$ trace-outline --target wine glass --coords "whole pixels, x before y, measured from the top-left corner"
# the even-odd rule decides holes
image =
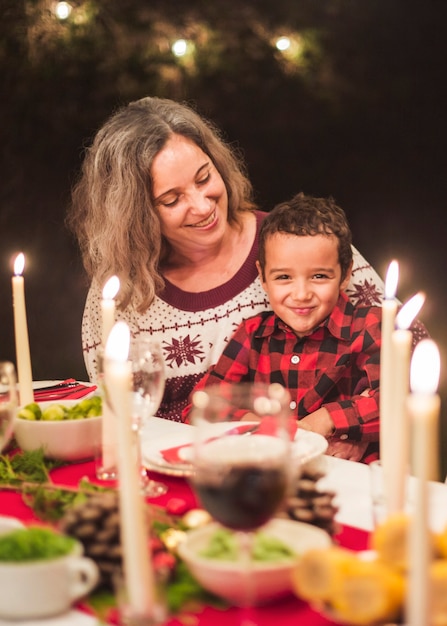
[[[16,382],[16,377],[14,365],[10,362],[3,360],[0,364],[0,452],[4,450],[12,436],[13,430],[14,420],[18,404]]]
[[[245,583],[245,596],[244,607],[250,607],[252,603],[251,573],[253,532],[268,522],[280,508],[286,496],[291,477],[290,462],[290,439],[288,425],[290,410],[290,394],[280,385],[240,383],[214,386],[195,392],[192,398],[193,407],[192,420],[195,426],[193,486],[202,505],[215,520],[225,527],[235,531],[239,539],[240,551]]]
[[[160,343],[154,339],[137,337],[131,341],[129,356],[132,366],[133,385],[132,410],[132,420],[133,428],[136,433],[138,462],[140,469],[143,493],[148,497],[156,497],[165,494],[168,488],[163,483],[149,479],[141,460],[141,430],[150,417],[154,417],[162,400],[165,384],[165,372],[162,351]]]

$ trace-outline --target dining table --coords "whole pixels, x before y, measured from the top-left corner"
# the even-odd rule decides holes
[[[368,549],[370,536],[374,526],[374,521],[370,482],[370,469],[367,465],[322,454],[318,461],[324,475],[319,484],[334,492],[334,501],[338,509],[336,514],[337,534],[333,536],[333,541],[342,546],[358,551]],[[254,626],[272,626],[278,624],[282,626],[324,626],[337,624],[326,616],[313,609],[310,605],[292,594],[267,604],[249,609],[243,609],[233,606],[222,608],[210,605],[202,606],[186,616],[182,613],[168,617],[162,626],[236,626],[250,623]],[[168,489],[166,494],[152,499],[148,499],[148,503],[172,511],[180,504],[183,512],[200,506],[187,476],[170,474],[161,469],[156,472],[152,466],[148,471],[148,477],[164,482]],[[50,471],[51,481],[56,485],[76,488],[84,477],[91,482],[100,485],[105,483],[96,477],[94,459],[88,459],[84,461],[65,464]],[[92,626],[101,623],[91,610],[87,600],[75,606],[66,614],[43,620],[28,620],[20,622],[18,626]],[[166,441],[171,437],[174,442],[180,434],[187,434],[193,426],[154,417],[147,420],[141,432],[142,449],[157,440]],[[434,530],[442,530],[447,523],[447,485],[440,482],[429,482],[429,506],[430,524]],[[13,491],[2,491],[0,497],[0,515],[14,517],[28,525],[39,522],[38,518],[30,507],[25,504],[20,493]],[[10,624],[0,619],[0,626]]]

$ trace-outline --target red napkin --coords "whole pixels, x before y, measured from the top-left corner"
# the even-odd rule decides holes
[[[180,451],[186,448],[191,447],[192,444],[185,444],[176,446],[160,451],[161,454],[164,460],[171,464],[187,464],[188,462],[184,460],[180,457]]]
[[[188,461],[181,458],[180,451],[184,449],[192,446],[192,443],[175,446],[161,451],[160,452],[164,459],[171,464],[188,464]],[[259,424],[248,423],[246,424],[241,424],[230,430],[230,432],[225,434],[241,434],[248,433],[255,430],[259,430]]]
[[[48,388],[34,390],[34,402],[41,402],[52,401],[56,402],[60,400],[71,400],[81,398],[95,391],[97,387],[95,385],[91,386],[78,383],[73,379],[68,379]]]

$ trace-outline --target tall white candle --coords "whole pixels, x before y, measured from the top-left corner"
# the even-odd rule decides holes
[[[406,402],[410,386],[410,362],[412,343],[412,334],[409,328],[421,309],[425,300],[425,296],[421,291],[408,300],[402,307],[396,317],[396,330],[392,333],[391,342],[392,362],[394,374],[393,381],[394,388],[391,398],[391,410],[392,418],[389,423],[387,444],[390,452],[388,482],[388,513],[404,511],[405,501],[406,480],[408,472],[410,455],[409,450],[409,427]]]
[[[433,450],[430,434],[433,424],[437,424],[440,411],[440,398],[436,392],[439,380],[440,368],[440,360],[438,348],[432,340],[424,339],[416,346],[411,363],[411,393],[407,400],[412,429],[412,441],[413,463],[415,480],[414,505],[410,530],[409,551],[409,573],[406,609],[408,626],[419,626],[430,623],[430,603],[429,564],[432,557],[430,545],[428,505],[428,484],[431,462],[429,458],[433,455],[437,456],[437,450]]]
[[[385,298],[382,304],[382,321],[380,367],[380,457],[384,476],[385,498],[386,503],[390,498],[386,490],[387,480],[390,470],[390,462],[393,452],[389,444],[389,426],[392,421],[392,397],[394,385],[393,381],[392,346],[391,338],[395,327],[395,319],[397,308],[396,294],[399,271],[398,261],[392,260],[388,268],[385,280]]]
[[[130,333],[128,326],[122,321],[116,323],[110,332],[105,351],[105,380],[108,394],[113,410],[118,422],[118,460],[121,538],[123,550],[124,576],[129,608],[134,616],[151,616],[154,606],[154,582],[149,547],[149,537],[144,508],[144,502],[140,492],[140,483],[139,470],[132,441],[133,436],[131,418],[131,400],[132,378],[131,364],[128,360]]]
[[[101,305],[102,317],[102,345],[105,346],[107,341],[108,336],[115,322],[115,299],[120,287],[120,282],[118,277],[114,275],[106,282],[103,288]]]
[[[101,466],[99,472],[103,477],[109,477],[113,479],[117,477],[117,423],[107,402],[103,402],[102,429],[102,451]],[[105,346],[110,332],[115,322],[115,298],[119,290],[120,284],[119,278],[114,275],[103,286],[101,306],[102,318],[102,346]],[[101,376],[104,373],[100,372]]]
[[[32,374],[28,332],[24,290],[24,279],[22,275],[24,268],[25,258],[23,253],[19,253],[16,258],[14,264],[14,275],[12,279],[13,304],[17,368],[20,398],[20,405],[30,404],[34,399],[32,383]]]

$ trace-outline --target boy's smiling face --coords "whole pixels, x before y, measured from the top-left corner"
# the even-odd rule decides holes
[[[260,270],[259,263],[257,264],[263,286],[269,298],[272,309],[300,338],[309,334],[331,313],[337,302],[340,292],[346,288],[350,278],[350,270],[343,279],[338,254],[338,239],[333,235],[300,236],[278,232],[268,237],[265,243],[265,258],[264,279]]]

